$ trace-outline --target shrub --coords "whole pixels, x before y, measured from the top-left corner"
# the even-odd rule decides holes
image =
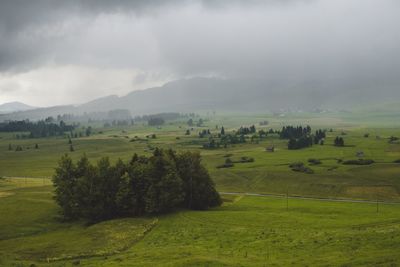
[[[238,163],[241,163],[254,162],[254,158],[248,157],[241,157],[241,158]]]
[[[316,165],[321,164],[321,161],[317,159],[311,158],[312,159],[308,159],[308,162],[313,165]]]
[[[315,172],[310,168],[305,166],[304,163],[300,162],[297,162],[289,164],[289,167],[293,170],[291,171],[301,172],[309,174],[311,174]]]
[[[233,161],[228,157],[227,159],[226,157],[225,163],[221,165],[218,165],[217,168],[229,168],[234,166]]]
[[[347,160],[342,162],[342,164],[347,165],[370,165],[374,163],[374,160],[370,159],[357,159],[355,160]]]

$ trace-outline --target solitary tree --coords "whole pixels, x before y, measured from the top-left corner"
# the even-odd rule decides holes
[[[86,136],[90,136],[92,132],[92,129],[90,125],[89,128],[88,126],[85,132]]]
[[[221,128],[221,135],[225,135],[225,131],[223,125]]]

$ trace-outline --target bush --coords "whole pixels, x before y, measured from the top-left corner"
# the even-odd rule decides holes
[[[248,157],[241,157],[241,159],[237,162],[239,163],[243,163],[254,162],[254,158]]]
[[[229,168],[234,166],[233,161],[228,157],[227,159],[226,157],[225,163],[221,165],[218,165],[217,168]]]
[[[289,167],[293,170],[291,171],[301,172],[309,174],[313,174],[315,172],[310,168],[305,166],[304,163],[300,162],[297,162],[289,164]]]
[[[347,165],[370,165],[374,163],[374,160],[368,159],[357,159],[355,160],[347,160],[342,162],[342,164]]]
[[[398,159],[393,162],[395,163],[400,163],[400,159]]]
[[[317,159],[311,158],[312,159],[308,159],[308,162],[312,165],[316,165],[321,164],[321,161]]]

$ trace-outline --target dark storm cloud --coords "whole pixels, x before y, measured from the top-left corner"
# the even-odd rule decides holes
[[[131,79],[131,83],[162,79],[166,77],[180,78],[195,76],[220,76],[229,78],[263,80],[286,80],[286,87],[295,88],[314,87],[319,90],[331,90],[337,88],[348,90],[372,90],[380,87],[391,93],[397,91],[400,83],[400,54],[397,49],[400,45],[400,3],[394,0],[294,0],[242,1],[238,0],[206,1],[185,0],[115,1],[98,0],[64,1],[38,0],[34,1],[14,0],[2,0],[0,4],[0,73],[18,73],[38,69],[44,66],[82,66],[90,68],[136,69],[138,74]]]
[[[267,1],[253,0],[248,1],[234,0],[210,0],[206,1],[174,0],[169,1],[155,0],[130,1],[126,0],[117,0],[113,1],[103,0],[87,0],[63,1],[41,0],[32,1],[18,0],[2,0],[0,4],[0,71],[14,71],[25,70],[39,66],[47,60],[58,58],[63,59],[70,57],[74,58],[74,54],[70,56],[67,50],[65,54],[59,54],[59,48],[70,50],[65,45],[65,39],[70,32],[65,27],[71,21],[75,22],[77,27],[85,27],[87,23],[93,22],[97,16],[106,15],[130,15],[140,17],[161,15],[167,9],[175,9],[195,5],[199,5],[207,9],[222,11],[227,8],[234,6],[244,7],[269,4],[276,5],[283,5],[296,2],[310,2],[305,0],[271,0]],[[81,40],[75,39],[75,45],[78,46]]]

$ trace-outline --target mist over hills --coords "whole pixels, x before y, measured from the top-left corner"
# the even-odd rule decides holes
[[[400,96],[399,90],[378,90],[369,85],[352,84],[357,89],[347,90],[351,85],[346,84],[340,89],[337,84],[332,84],[324,82],[312,81],[305,82],[287,81],[283,82],[279,81],[251,80],[242,80],[211,78],[198,78],[194,78],[174,81],[161,86],[133,92],[121,97],[114,95],[98,98],[80,105],[69,105],[35,109],[27,111],[19,111],[0,116],[0,120],[42,119],[48,116],[55,116],[63,114],[69,114],[80,115],[85,113],[102,112],[119,109],[129,110],[133,116],[138,115],[166,112],[189,112],[217,110],[222,111],[249,112],[271,112],[283,110],[311,110],[319,108],[350,109],[365,104],[379,104]]]
[[[0,105],[0,113],[8,113],[20,111],[24,111],[34,109],[37,107],[30,106],[26,104],[19,102],[9,102]]]

